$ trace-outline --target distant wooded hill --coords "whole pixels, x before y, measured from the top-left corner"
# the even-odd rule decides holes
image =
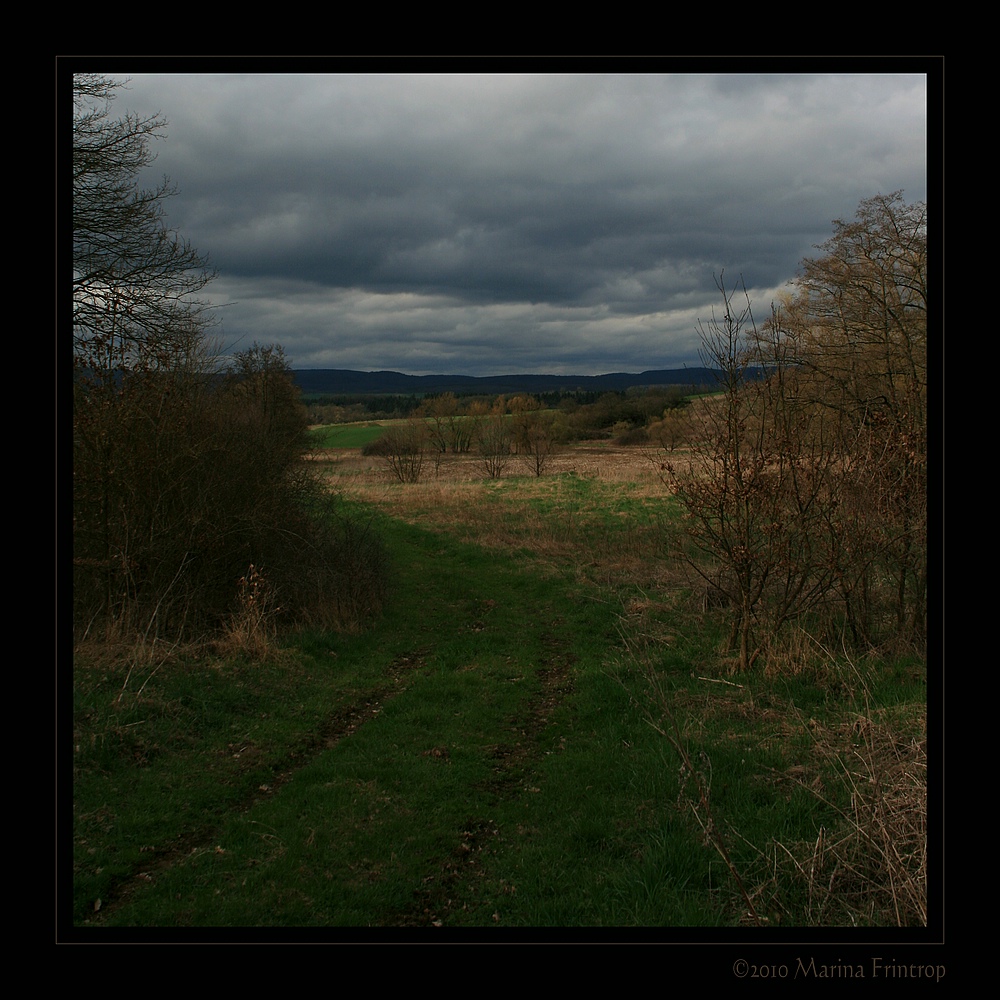
[[[568,375],[511,375],[478,377],[455,375],[412,376],[390,371],[367,372],[336,369],[293,370],[293,375],[302,392],[307,395],[402,394],[430,395],[451,392],[457,394],[499,394],[589,391],[621,391],[633,387],[664,386],[668,385],[699,387],[716,385],[720,373],[708,368],[686,368],[670,370],[655,370],[638,373],[612,373],[594,376]]]

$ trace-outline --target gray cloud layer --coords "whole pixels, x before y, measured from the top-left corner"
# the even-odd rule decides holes
[[[210,293],[221,309],[226,342],[282,342],[294,367],[332,367],[487,375],[518,372],[594,374],[698,364],[696,325],[718,303],[712,274],[743,275],[760,315],[832,228],[831,219],[851,217],[862,198],[903,188],[908,201],[926,199],[927,79],[921,74],[760,75],[756,74],[294,74],[142,73],[140,62],[117,106],[145,113],[160,110],[169,123],[155,166],[181,189],[168,206],[169,222],[212,258],[220,273]]]

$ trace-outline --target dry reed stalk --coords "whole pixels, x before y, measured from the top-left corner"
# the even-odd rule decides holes
[[[788,845],[774,841],[770,857],[759,851],[767,875],[755,878],[755,893],[768,892],[777,895],[796,884],[806,889],[804,921],[807,925],[927,926],[927,752],[924,719],[879,721],[864,713],[830,733],[810,719],[807,728],[814,740],[811,765],[788,770],[784,775],[831,808],[840,819],[833,827],[821,827],[815,841]],[[837,804],[842,796],[848,804]]]
[[[275,620],[281,609],[277,605],[274,590],[264,576],[262,569],[251,564],[245,574],[238,582],[237,605],[226,625],[220,646],[226,653],[246,655],[252,659],[259,660],[271,652],[276,631]]]

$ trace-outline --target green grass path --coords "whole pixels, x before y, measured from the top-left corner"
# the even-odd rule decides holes
[[[389,520],[384,527],[397,570],[393,597],[385,615],[363,635],[307,635],[274,663],[162,668],[129,710],[104,719],[102,707],[122,678],[81,678],[77,684],[78,744],[75,807],[75,919],[78,924],[117,926],[378,927],[704,925],[722,919],[711,905],[705,854],[678,825],[671,803],[673,765],[613,674],[618,641],[614,603],[567,578],[539,578],[528,555],[515,564],[449,537]]]

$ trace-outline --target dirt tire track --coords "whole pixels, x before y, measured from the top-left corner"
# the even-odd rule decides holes
[[[475,894],[474,882],[485,875],[485,860],[496,852],[503,839],[503,832],[493,819],[473,816],[468,819],[456,833],[456,846],[450,855],[440,861],[436,869],[428,873],[415,891],[412,906],[386,919],[384,926],[407,927],[442,927],[449,916],[464,909]],[[552,650],[554,655],[545,659],[537,673],[542,688],[531,701],[526,716],[510,719],[510,725],[522,737],[511,744],[498,744],[493,748],[494,776],[483,790],[495,801],[513,798],[522,789],[524,772],[540,757],[539,739],[550,724],[551,716],[573,690],[572,668],[577,657],[565,651],[562,641],[550,632],[542,638],[543,645]]]
[[[247,813],[259,802],[272,795],[291,780],[295,773],[308,765],[320,754],[334,747],[342,740],[351,736],[380,713],[382,706],[406,690],[405,675],[423,667],[427,650],[398,656],[388,668],[388,681],[368,694],[364,701],[345,706],[325,720],[320,729],[309,734],[299,746],[271,764],[274,777],[267,785],[263,785],[241,801],[234,802],[227,809],[227,813]],[[100,923],[130,901],[133,895],[155,881],[156,876],[195,854],[210,852],[217,840],[218,824],[206,824],[196,830],[180,835],[167,847],[149,849],[147,860],[111,882],[108,895],[92,918],[91,923]],[[248,766],[256,766],[259,762],[259,753],[253,760]]]

